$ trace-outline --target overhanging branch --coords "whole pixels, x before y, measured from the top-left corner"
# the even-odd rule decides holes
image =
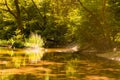
[[[86,11],[90,14],[94,16],[95,16],[95,14],[84,6],[82,2],[79,0],[78,1],[79,3],[85,11]]]
[[[82,0],[78,0],[79,3],[85,11],[89,13],[92,17],[94,17],[95,20],[97,25],[102,26],[99,19],[98,20],[97,15],[92,12],[92,11],[85,7],[81,1]]]
[[[7,1],[5,0],[5,4],[7,8],[7,10],[5,9],[2,10],[7,11],[11,14],[16,18],[18,17],[12,12],[12,11],[9,7]]]
[[[37,10],[41,18],[43,19],[43,17],[35,3],[34,0],[31,0],[33,4]]]

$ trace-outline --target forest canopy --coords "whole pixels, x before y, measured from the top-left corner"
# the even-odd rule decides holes
[[[29,37],[31,33],[35,33],[41,36],[43,39],[45,43],[45,47],[63,47],[67,45],[70,45],[77,44],[82,47],[90,45],[89,46],[92,48],[94,48],[98,50],[104,50],[111,49],[115,47],[119,47],[120,43],[120,1],[118,0],[0,0],[0,40],[6,40],[10,41],[11,39],[15,41],[20,44],[25,41],[25,39],[29,38]]]

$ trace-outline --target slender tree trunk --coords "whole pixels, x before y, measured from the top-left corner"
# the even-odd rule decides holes
[[[102,24],[104,31],[104,37],[107,49],[108,48],[112,48],[113,44],[112,40],[111,39],[111,32],[110,27],[107,21],[106,15],[105,11],[106,13],[106,8],[107,0],[102,0],[103,4],[102,2],[101,16],[102,20]]]
[[[18,30],[21,30],[16,34],[23,34],[23,26],[21,17],[21,13],[18,0],[14,0],[15,7],[16,11],[15,9],[16,12],[13,12],[10,8],[7,2],[7,0],[5,0],[5,5],[7,8],[7,10],[4,10],[8,12],[12,15],[13,15],[16,21],[18,28]]]
[[[23,26],[21,17],[21,13],[18,0],[14,0],[14,2],[16,10],[16,19],[18,26],[18,30],[20,30],[19,34],[22,34],[23,32]]]

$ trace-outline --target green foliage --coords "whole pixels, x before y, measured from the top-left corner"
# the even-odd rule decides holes
[[[25,47],[23,40],[21,38],[21,34],[20,36],[18,35],[16,36],[15,36],[8,40],[8,44],[12,46],[12,48],[21,48]]]
[[[44,42],[42,38],[40,38],[42,37],[37,34],[34,34],[32,33],[29,38],[30,39],[26,40],[25,45],[26,47],[30,47],[30,51],[29,49],[27,50],[26,51],[28,55],[29,59],[32,63],[37,63],[37,61],[40,61],[43,56],[44,52],[42,49],[42,48],[44,44]]]
[[[76,32],[78,39],[78,43],[79,41],[81,45],[82,44],[90,45],[95,48],[99,50],[105,50],[113,48],[114,45],[115,47],[114,41],[117,33],[119,33],[118,27],[115,28],[116,24],[114,27],[114,21],[115,23],[114,19],[115,21],[114,17],[110,17],[113,16],[112,12],[110,10],[112,9],[108,6],[110,6],[109,2],[108,2],[104,0],[100,1],[102,0],[95,1],[95,0],[88,1],[86,0],[80,1],[82,0],[79,0],[81,13],[80,12],[82,19],[81,17],[81,21],[79,27],[76,28],[78,28]]]
[[[8,43],[8,41],[4,40],[0,40],[0,45],[7,45]]]
[[[90,44],[91,46],[102,50],[103,49],[108,49],[113,47],[116,46],[116,43],[119,43],[118,36],[119,38],[120,29],[119,24],[120,26],[119,15],[119,7],[120,3],[119,0],[110,1],[110,0],[107,1],[103,0],[75,0],[76,1],[70,0],[43,0],[39,1],[35,0],[19,0],[19,5],[13,1],[7,0],[6,0],[7,4],[6,2],[5,4],[5,0],[2,0],[0,5],[1,6],[0,11],[0,35],[1,33],[0,39],[4,39],[9,40],[12,45],[16,47],[23,47],[23,43],[25,39],[29,37],[31,32],[39,34],[44,38],[45,42],[45,47],[58,47],[62,46],[75,42],[81,45],[86,45]],[[42,41],[35,42],[33,41],[35,44],[42,42]],[[14,45],[11,41],[12,38],[14,42]],[[32,39],[28,41],[32,42],[33,39]],[[31,44],[27,44],[28,47]],[[41,46],[43,45],[39,45],[37,46]]]
[[[42,38],[40,38],[42,37],[37,34],[32,33],[29,38],[28,41],[27,39],[25,45],[28,47],[37,47],[41,48],[44,44],[44,42]]]
[[[25,46],[24,42],[20,41],[21,40],[16,40],[13,45],[13,47],[18,48],[24,48]]]

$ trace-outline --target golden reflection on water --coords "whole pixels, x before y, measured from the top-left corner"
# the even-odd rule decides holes
[[[1,56],[2,54],[6,54],[10,56],[9,57],[11,61],[12,62],[8,61],[4,61],[6,60],[2,61],[3,64],[4,62],[6,66],[12,66],[10,64],[14,65],[17,69],[18,68],[22,65],[26,65],[27,62],[33,63],[37,63],[36,64],[40,61],[41,61],[42,58],[44,54],[45,53],[60,52],[72,52],[77,51],[77,46],[75,46],[71,48],[27,48],[19,49],[17,48],[13,49],[1,48],[0,51]]]
[[[29,48],[17,49],[18,48],[12,49],[5,49],[7,48],[3,49],[5,48],[1,49],[0,50],[0,54],[12,53],[12,52],[16,54],[25,53],[32,52],[36,52],[34,53],[44,51],[46,53],[59,52],[74,52],[78,50],[78,48],[79,47],[75,46],[71,48]]]
[[[70,52],[74,51],[74,48],[57,48],[45,49],[43,48],[38,50],[45,51],[46,53],[55,52],[66,52],[66,54],[62,53],[57,53],[59,54],[53,53],[49,54],[45,54],[45,58],[36,64],[32,64],[28,62],[24,63],[24,60],[28,59],[26,55],[24,54],[26,51],[27,50],[30,52],[34,51],[37,53],[35,50],[31,50],[27,48],[28,49],[13,49],[15,50],[9,49],[1,49],[0,52],[0,80],[94,80],[92,79],[101,80],[115,80],[120,79],[119,74],[120,76],[120,69],[113,68],[113,65],[110,66],[109,63],[110,62],[106,60],[102,60],[98,58],[95,59],[95,61],[90,61],[90,56],[87,56],[85,57],[81,55],[70,53],[69,54],[69,50]],[[12,53],[12,55],[9,54]],[[17,65],[17,67],[14,66]],[[93,58],[95,58],[94,56]],[[111,63],[112,65],[112,62]]]

